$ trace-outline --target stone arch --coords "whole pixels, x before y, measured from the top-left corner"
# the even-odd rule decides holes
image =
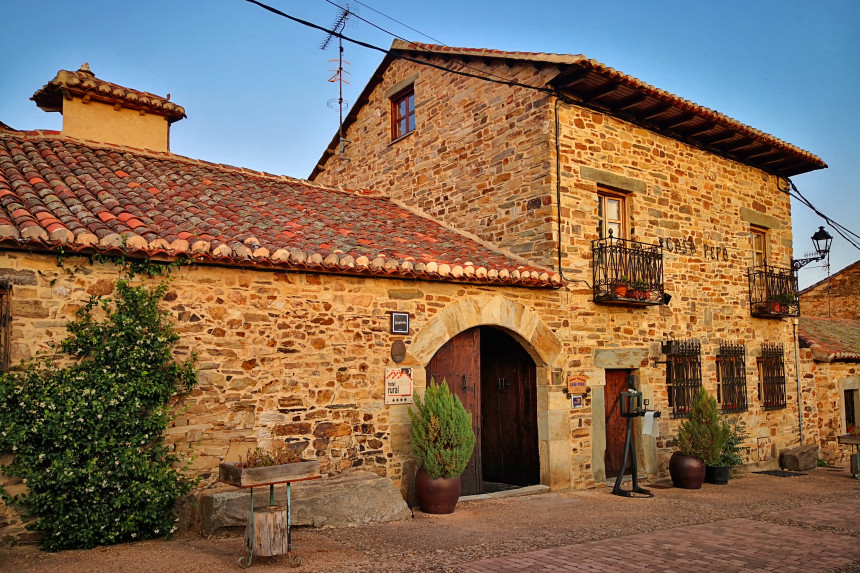
[[[417,332],[409,345],[407,359],[400,366],[413,366],[415,386],[419,391],[426,386],[426,366],[441,347],[459,333],[476,326],[490,326],[500,328],[516,339],[536,363],[540,483],[554,490],[570,488],[572,484],[572,472],[568,433],[562,429],[569,425],[569,409],[565,400],[549,400],[549,388],[554,372],[560,373],[563,356],[561,341],[534,310],[516,301],[500,296],[486,294],[457,301],[447,306]],[[392,425],[409,425],[405,417],[392,417]]]
[[[444,344],[458,333],[476,326],[494,326],[501,327],[519,341],[539,366],[554,366],[561,356],[562,345],[555,333],[545,325],[538,314],[527,306],[500,296],[482,295],[461,300],[447,306],[423,327],[416,334],[409,348],[409,353],[414,362],[423,366],[427,364],[433,356]]]

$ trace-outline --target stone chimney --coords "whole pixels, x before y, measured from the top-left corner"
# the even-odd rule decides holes
[[[126,88],[98,79],[85,63],[75,72],[60,70],[54,79],[35,93],[31,98],[43,111],[60,112],[63,116],[62,135],[114,145],[169,152],[169,128],[172,123],[186,117],[184,108],[169,101],[170,95],[163,97]]]

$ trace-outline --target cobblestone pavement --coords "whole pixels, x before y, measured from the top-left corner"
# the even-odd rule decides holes
[[[705,485],[701,490],[682,490],[651,483],[654,498],[625,498],[612,495],[607,488],[463,501],[451,515],[429,515],[416,511],[414,519],[390,523],[326,529],[297,528],[293,537],[295,551],[305,561],[300,568],[290,569],[285,556],[270,558],[255,557],[250,570],[254,573],[293,571],[297,573],[529,572],[552,571],[614,572],[632,571],[706,573],[749,571],[860,573],[860,481],[852,479],[845,468],[819,468],[797,478],[749,474],[724,486]],[[192,529],[184,529],[172,540],[159,539],[86,550],[45,553],[32,546],[0,547],[0,572],[30,573],[157,572],[204,573],[238,571],[237,558],[245,554],[240,531],[224,531],[205,537]]]
[[[860,559],[860,540],[854,537],[746,519],[731,519],[711,523],[630,536],[620,540],[615,539],[560,547],[471,563],[463,566],[463,571],[474,573],[499,573],[557,571],[596,572],[618,572],[622,571],[706,573],[721,572],[826,572],[848,566]],[[845,512],[837,503],[800,509],[815,513],[831,523]],[[860,502],[854,502],[854,511],[860,510]]]

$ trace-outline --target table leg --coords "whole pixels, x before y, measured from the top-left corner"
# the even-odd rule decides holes
[[[249,519],[249,534],[248,547],[249,553],[247,558],[243,557],[239,558],[238,563],[241,568],[248,568],[251,564],[253,555],[254,535],[254,509],[253,486],[250,489],[250,504],[251,508]]]
[[[292,554],[291,527],[291,483],[287,482],[286,486],[287,496],[287,530],[288,552],[288,564],[292,567],[296,567],[302,565],[302,558],[297,556],[295,558]]]

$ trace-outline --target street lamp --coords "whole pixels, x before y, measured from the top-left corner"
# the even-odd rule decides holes
[[[793,271],[797,271],[804,266],[812,262],[822,260],[828,256],[832,240],[832,236],[821,225],[811,238],[817,255],[818,256],[800,259],[792,259],[791,263]]]

